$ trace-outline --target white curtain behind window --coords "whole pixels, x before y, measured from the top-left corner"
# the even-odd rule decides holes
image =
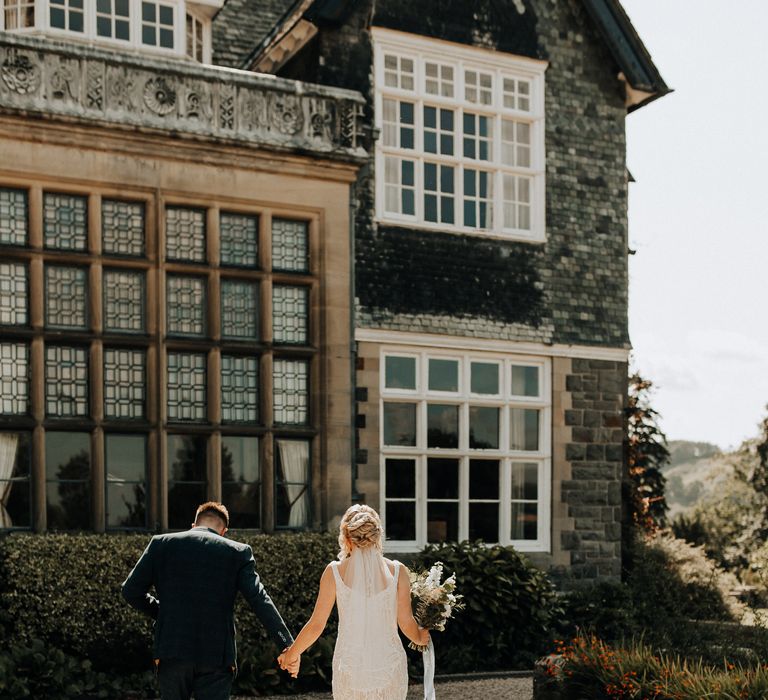
[[[293,482],[285,485],[286,490],[290,504],[290,512],[288,526],[294,528],[304,527],[308,524],[309,502],[307,489],[309,457],[309,443],[305,441],[289,440],[277,440],[283,472],[283,476],[286,482]]]
[[[10,515],[6,509],[10,496],[11,489],[13,484],[10,480],[12,476],[14,467],[18,442],[18,435],[11,433],[0,433],[0,527],[6,528],[13,525]]]

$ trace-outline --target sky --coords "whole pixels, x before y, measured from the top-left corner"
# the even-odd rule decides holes
[[[768,21],[768,0],[621,0],[624,7],[667,84],[676,91],[632,113],[627,117],[628,167],[637,182],[630,184],[629,214],[630,264],[630,330],[635,368],[656,385],[652,406],[661,413],[661,427],[669,438],[712,442],[725,449],[758,434],[758,424],[768,411],[768,211],[768,45],[764,36]]]

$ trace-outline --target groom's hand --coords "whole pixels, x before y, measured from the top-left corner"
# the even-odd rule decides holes
[[[293,678],[297,678],[300,667],[300,655],[288,648],[286,648],[277,659],[281,669],[287,671]]]

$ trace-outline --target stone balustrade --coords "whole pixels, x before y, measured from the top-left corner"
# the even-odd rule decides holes
[[[21,114],[147,131],[156,131],[258,146],[274,150],[307,152],[347,160],[365,156],[361,143],[363,98],[355,92],[324,87],[226,68],[203,65],[189,61],[150,57],[95,48],[86,45],[0,32],[0,114]]]

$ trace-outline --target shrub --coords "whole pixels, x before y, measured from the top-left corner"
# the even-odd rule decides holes
[[[465,610],[458,612],[456,620],[448,624],[445,632],[433,634],[438,666],[455,672],[520,667],[530,668],[550,638],[552,623],[562,612],[552,583],[547,575],[529,563],[524,557],[511,547],[487,546],[480,543],[463,542],[429,547],[412,561],[411,566],[416,571],[427,569],[436,561],[443,561],[447,575],[456,572],[458,593],[464,596]]]
[[[768,696],[768,670],[760,665],[739,666],[726,662],[715,667],[700,662],[692,662],[673,656],[655,654],[645,643],[633,642],[621,647],[613,647],[594,637],[579,636],[570,643],[560,643],[557,649],[558,655],[548,657],[543,672],[543,681],[536,682],[540,696],[558,697],[564,700],[622,698],[635,698],[663,700],[700,700],[707,697],[723,700],[750,699],[758,700]]]
[[[119,674],[141,672],[151,667],[151,622],[126,604],[120,593],[120,585],[142,552],[149,539],[147,535],[14,535],[0,539],[0,617],[10,620],[11,632],[19,645],[30,648],[36,639],[77,658],[89,660],[95,670]],[[290,629],[295,633],[311,614],[321,573],[337,551],[336,538],[329,535],[303,534],[286,536],[244,535],[233,535],[253,547],[258,572]],[[276,669],[277,650],[251,610],[240,600],[237,607],[239,663],[238,685],[246,692],[311,687],[329,676],[332,651],[327,644],[319,644],[304,657],[299,681],[291,681]],[[333,635],[336,623],[331,621],[328,632]]]

